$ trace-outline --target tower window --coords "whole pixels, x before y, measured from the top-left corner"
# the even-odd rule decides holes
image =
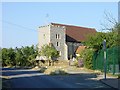
[[[60,39],[60,34],[56,34],[56,39]]]
[[[59,46],[60,46],[60,42],[57,42],[56,45]]]
[[[57,38],[57,33],[56,35],[56,40]]]

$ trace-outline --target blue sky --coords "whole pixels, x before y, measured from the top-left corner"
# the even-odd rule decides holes
[[[30,45],[34,44],[35,46],[38,42],[38,30],[37,30],[39,26],[44,25],[49,22],[53,22],[65,24],[71,24],[86,27],[96,28],[97,31],[100,31],[102,26],[100,24],[105,22],[105,16],[104,12],[108,12],[111,13],[114,18],[118,19],[118,3],[116,2],[102,2],[104,3],[96,2],[85,2],[67,3],[69,2],[59,3],[61,2],[56,3],[50,2],[51,3],[45,2],[46,3],[40,2],[34,2],[36,3],[30,2],[26,2],[20,3],[16,2],[9,2],[11,3],[5,2],[7,3],[2,3],[2,43],[2,47],[8,47],[6,48],[13,47],[18,47]],[[48,15],[48,17],[45,16]]]

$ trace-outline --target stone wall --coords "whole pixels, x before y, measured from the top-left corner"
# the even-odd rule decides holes
[[[43,45],[51,43],[50,42],[50,26],[48,24],[47,26],[43,26],[39,27],[38,32],[38,45],[39,51]]]
[[[54,46],[57,50],[58,52],[59,50],[60,56],[58,59],[59,60],[63,60],[67,59],[66,56],[67,58],[66,54],[67,50],[66,52],[65,41],[65,28],[66,27],[62,26],[51,25],[50,28],[50,41]]]

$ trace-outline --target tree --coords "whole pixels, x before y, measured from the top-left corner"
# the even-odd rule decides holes
[[[5,66],[30,66],[34,65],[34,61],[36,57],[38,54],[38,48],[33,45],[31,46],[27,46],[23,47],[23,45],[21,48],[17,48],[17,46],[15,49],[11,48],[4,48],[1,50],[2,56],[1,55],[2,59],[2,65]]]
[[[56,57],[54,58],[58,58],[59,57],[59,53],[58,52],[54,47],[53,45],[43,45],[41,51],[40,50],[40,55],[45,56],[50,59]]]
[[[104,28],[101,29],[107,31],[105,32],[97,32],[96,34],[92,35],[90,35],[88,36],[86,41],[84,42],[83,42],[87,47],[81,54],[80,52],[80,57],[84,59],[85,66],[88,68],[91,68],[92,67],[91,62],[92,64],[92,58],[94,54],[94,53],[98,53],[100,49],[101,50],[103,47],[103,40],[106,39],[106,47],[109,48],[115,47],[119,46],[120,49],[120,35],[117,34],[120,33],[120,23],[116,22],[116,20],[112,17],[110,17],[112,16],[108,13],[109,14],[105,13],[106,19],[108,21],[106,25],[105,23],[103,24],[102,24]],[[118,51],[117,53],[119,53]]]
[[[113,47],[118,45],[118,33],[116,29],[114,28],[112,31],[108,32],[104,33],[106,32],[98,32],[94,35],[92,35],[88,36],[87,40],[85,41],[85,45],[90,47],[96,50],[101,50],[103,46],[103,40],[106,39],[106,47],[109,48]]]
[[[9,49],[3,48],[2,51],[2,62],[3,66],[11,66],[15,64],[14,62],[15,60],[15,54],[14,49],[10,48]]]
[[[15,51],[16,52],[15,61],[17,66],[23,66],[24,61],[25,62],[23,58],[23,54],[22,53],[21,48],[17,48],[16,46]]]
[[[117,33],[117,45],[120,46],[120,23],[117,23],[113,29],[113,31]]]
[[[16,48],[16,60],[18,65],[23,66],[33,66],[34,65],[34,61],[38,53],[38,52],[37,48],[33,45],[32,46],[28,47],[30,46],[26,46],[21,48]]]
[[[9,56],[8,60],[10,61],[11,65],[11,66],[15,66],[15,57],[16,53],[15,53],[14,49],[10,48],[8,50],[8,58]]]
[[[8,59],[7,55],[8,57],[7,53],[7,50],[8,49],[4,48],[2,50],[2,65],[5,66],[6,66],[10,63],[6,62]]]
[[[0,46],[0,65],[2,61],[2,48]]]
[[[97,33],[93,35],[89,35],[86,41],[84,42],[86,46],[87,46],[94,49],[98,50],[102,49],[102,43],[103,41],[106,37],[106,33],[100,32],[95,32]]]
[[[23,61],[27,61],[25,63],[26,66],[30,66],[33,65],[35,59],[38,53],[37,48],[33,45],[29,47],[28,46],[24,47],[22,47],[22,53],[25,60]]]

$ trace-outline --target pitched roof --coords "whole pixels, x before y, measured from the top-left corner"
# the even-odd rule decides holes
[[[96,32],[96,30],[92,28],[89,28],[77,26],[71,25],[62,24],[54,23],[50,23],[53,25],[61,26],[65,26],[66,30],[66,41],[69,42],[69,41],[72,42],[78,42],[85,41],[87,37],[88,34],[92,34]]]

